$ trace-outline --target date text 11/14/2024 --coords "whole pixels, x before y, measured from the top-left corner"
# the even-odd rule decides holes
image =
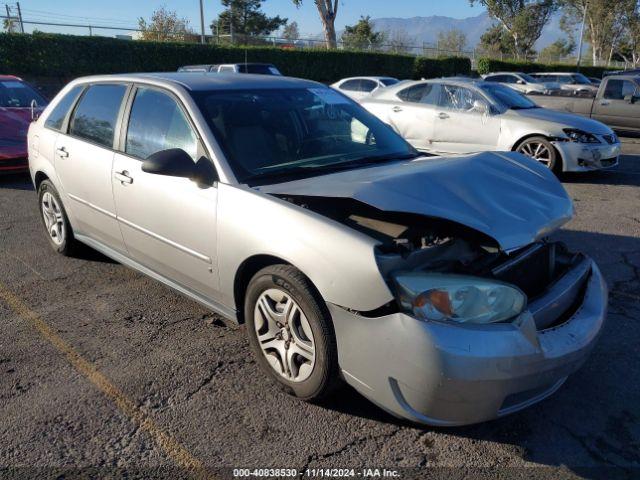
[[[254,469],[233,469],[233,477],[239,478],[258,477],[281,477],[322,478],[396,478],[400,477],[400,473],[396,470],[391,469],[369,468],[358,469],[348,468],[308,468],[302,471],[296,469],[278,468],[258,468]]]

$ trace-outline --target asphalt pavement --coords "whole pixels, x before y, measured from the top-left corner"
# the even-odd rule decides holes
[[[640,140],[626,140],[621,165],[610,171],[568,176],[562,180],[576,204],[577,217],[555,236],[596,259],[611,288],[608,323],[591,358],[554,396],[525,411],[484,424],[460,428],[432,428],[413,425],[391,417],[348,388],[341,389],[333,400],[321,405],[303,403],[273,387],[252,359],[243,327],[230,326],[204,308],[140,274],[89,251],[70,259],[52,253],[38,215],[36,196],[27,176],[0,177],[0,477],[65,478],[232,477],[234,468],[347,469],[366,477],[369,469],[388,469],[403,477],[439,476],[443,477],[530,478],[639,478],[640,466]]]

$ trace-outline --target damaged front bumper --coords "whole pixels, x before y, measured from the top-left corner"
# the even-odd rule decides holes
[[[593,145],[575,142],[558,141],[554,141],[553,144],[559,151],[563,159],[563,171],[568,172],[576,172],[596,170],[613,167],[617,165],[622,146],[619,142],[608,144],[605,142]]]
[[[606,317],[607,288],[599,269],[592,260],[587,258],[569,271],[512,323],[484,325],[459,325],[418,320],[404,313],[399,313],[373,318],[355,314],[335,305],[329,304],[338,342],[339,363],[345,380],[363,395],[393,415],[429,425],[446,426],[470,424],[485,421],[517,411],[543,399],[558,389],[569,375],[580,367],[593,347]]]

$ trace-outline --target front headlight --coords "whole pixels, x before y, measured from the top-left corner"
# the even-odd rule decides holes
[[[430,274],[418,272],[400,272],[393,276],[398,299],[402,308],[421,320],[450,321],[458,323],[485,324],[505,321],[520,314],[526,306],[526,296],[517,288],[502,282],[469,276],[442,274]]]
[[[601,143],[593,134],[583,131],[579,129],[563,129],[563,132],[566,134],[570,141],[581,143]]]

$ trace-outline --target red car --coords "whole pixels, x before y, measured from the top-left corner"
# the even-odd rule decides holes
[[[31,119],[31,103],[35,100],[38,114],[46,105],[48,101],[31,86],[18,77],[7,75],[0,75],[0,174],[24,172],[28,170],[27,149],[27,133]]]

